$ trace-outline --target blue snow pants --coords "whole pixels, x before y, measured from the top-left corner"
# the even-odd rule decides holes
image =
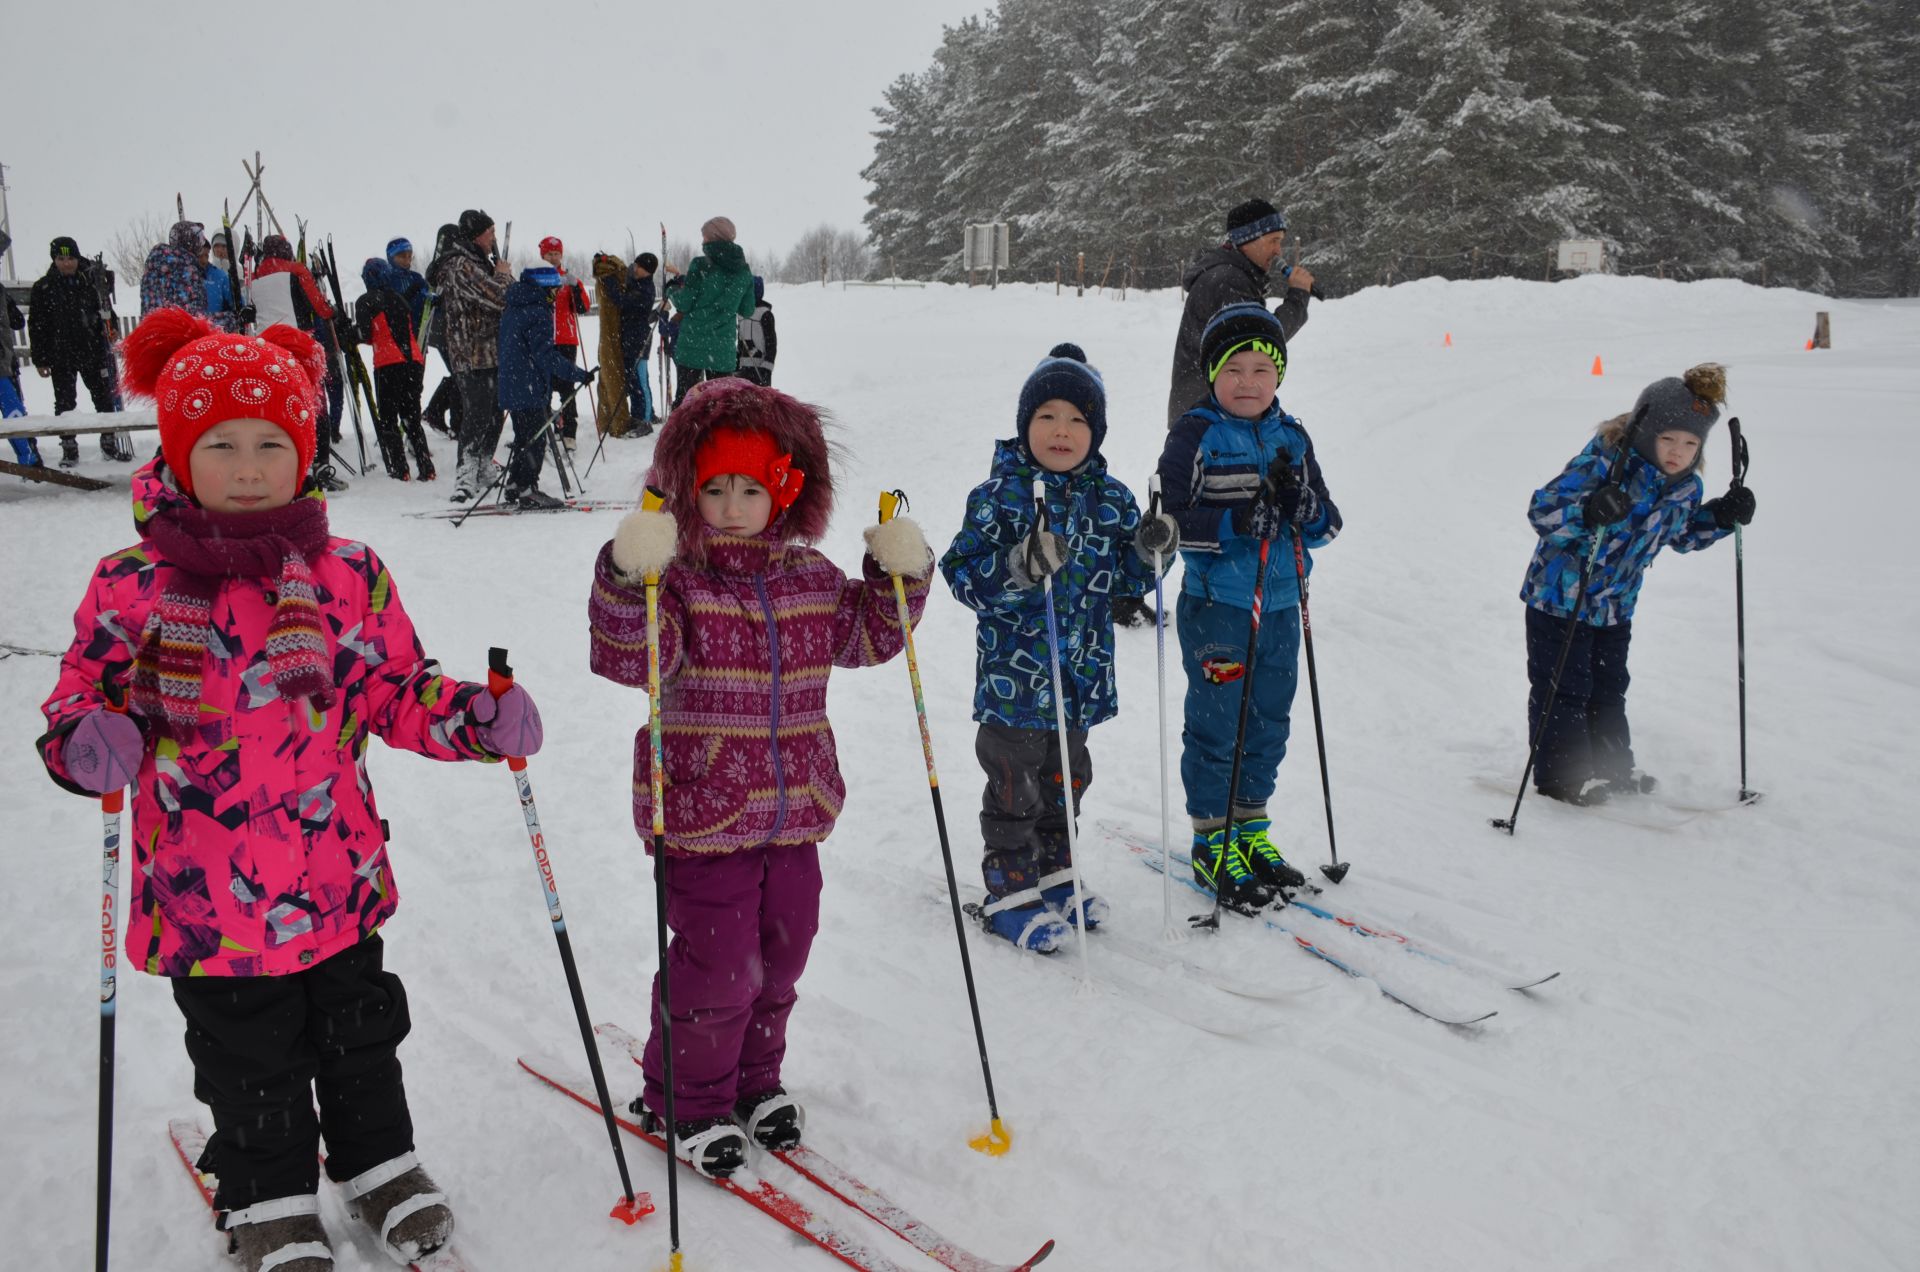
[[[1196,821],[1221,822],[1233,810],[1262,809],[1272,794],[1290,734],[1290,713],[1297,686],[1300,628],[1298,606],[1263,611],[1239,785],[1229,801],[1228,788],[1242,696],[1251,616],[1249,610],[1182,593],[1177,601],[1176,625],[1187,682],[1181,763],[1187,813]]]
[[[1536,789],[1561,795],[1578,794],[1589,779],[1626,782],[1635,764],[1624,700],[1631,680],[1627,666],[1631,632],[1631,621],[1603,627],[1578,623],[1545,731],[1541,736],[1533,776]],[[1528,606],[1525,612],[1530,691],[1528,709],[1530,738],[1539,729],[1567,631],[1567,620]]]

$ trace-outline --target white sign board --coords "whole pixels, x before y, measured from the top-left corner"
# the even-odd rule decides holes
[[[1578,240],[1563,240],[1558,245],[1557,270],[1566,273],[1581,273],[1602,272],[1605,267],[1604,244],[1599,240],[1582,239]]]
[[[963,269],[968,271],[1009,268],[1010,263],[1010,226],[1004,222],[969,224],[965,230],[963,249]]]

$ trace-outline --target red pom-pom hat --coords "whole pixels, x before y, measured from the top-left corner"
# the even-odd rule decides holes
[[[280,323],[253,337],[220,332],[204,320],[175,307],[153,312],[120,346],[125,366],[123,384],[129,392],[156,401],[162,453],[182,490],[192,496],[189,456],[203,433],[229,419],[261,419],[279,426],[294,443],[303,481],[314,457],[321,406],[315,386],[324,374],[324,353],[311,336]]]

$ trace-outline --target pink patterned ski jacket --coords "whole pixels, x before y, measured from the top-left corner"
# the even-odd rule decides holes
[[[814,548],[779,541],[775,531],[747,539],[706,531],[704,567],[677,561],[662,577],[659,602],[666,833],[669,852],[688,855],[721,854],[759,846],[816,843],[828,837],[842,808],[845,789],[825,708],[829,670],[884,664],[905,647],[892,580],[867,556],[862,580],[851,580]],[[645,587],[628,585],[613,567],[610,543],[599,554],[589,606],[592,671],[625,686],[647,687]],[[640,836],[652,837],[651,744],[644,721],[635,741],[633,812]],[[916,625],[926,602],[926,577],[905,580],[910,614]]]
[[[276,609],[269,582],[236,579],[222,583],[214,603],[198,736],[182,745],[151,729],[133,800],[125,956],[149,973],[167,976],[262,976],[302,971],[373,933],[396,910],[397,894],[364,759],[370,735],[438,760],[498,759],[483,747],[465,707],[484,687],[449,679],[424,655],[388,572],[368,546],[334,536],[324,555],[310,560],[336,686],[336,704],[321,713],[307,699],[283,700],[276,691],[264,644]],[[63,658],[58,683],[43,708],[50,729],[37,743],[52,779],[75,793],[61,760],[65,739],[85,714],[104,705],[102,682],[128,684],[141,635],[165,584],[165,561],[147,542],[103,558],[75,615],[75,639]],[[162,503],[184,498],[153,462],[133,480],[137,525]]]

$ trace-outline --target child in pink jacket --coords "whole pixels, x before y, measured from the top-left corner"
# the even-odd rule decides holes
[[[99,562],[78,612],[38,748],[53,780],[74,793],[97,796],[131,784],[134,856],[124,957],[172,983],[200,1098],[215,1120],[203,1166],[217,1174],[222,1224],[248,1272],[326,1272],[334,1266],[317,1205],[319,1140],[326,1138],[328,1173],[397,1259],[415,1259],[445,1243],[454,1223],[446,1201],[417,1163],[397,1047],[410,1028],[405,989],[382,965],[381,928],[398,898],[364,759],[370,735],[438,760],[490,760],[537,751],[542,733],[537,709],[518,686],[496,700],[483,686],[450,680],[423,653],[388,572],[368,546],[330,535],[324,496],[311,484],[322,354],[311,337],[282,325],[255,336],[228,335],[177,308],[153,313],[124,343],[127,388],[157,402],[162,452],[133,479],[136,544]]]
[[[829,671],[885,663],[904,647],[892,575],[903,576],[914,622],[924,606],[931,555],[918,526],[903,517],[868,529],[863,576],[851,580],[810,544],[824,535],[834,497],[828,450],[817,411],[780,392],[724,377],[691,393],[662,429],[649,482],[666,496],[664,511],[631,513],[599,554],[589,606],[592,670],[625,686],[648,685],[645,575],[659,572],[659,657],[665,778],[666,888],[675,1065],[675,1135],[681,1155],[704,1174],[723,1178],[744,1164],[748,1134],[769,1149],[799,1143],[805,1113],[780,1083],[787,1020],[817,927],[821,878],[817,845],[831,833],[846,794],[825,709]],[[665,1124],[657,979],[640,1112],[652,1127]],[[642,837],[652,838],[651,745],[643,724],[635,743],[634,818]]]

